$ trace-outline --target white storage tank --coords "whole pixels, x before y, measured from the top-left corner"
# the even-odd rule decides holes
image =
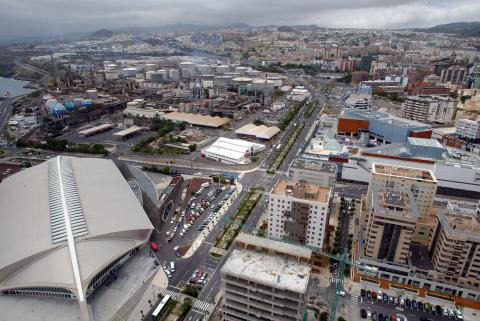
[[[275,85],[274,81],[265,79],[256,79],[254,80],[253,81],[253,90],[262,91],[273,91],[275,86]]]
[[[146,79],[149,80],[151,79],[151,75],[155,73],[155,71],[147,71],[145,75]]]
[[[247,67],[241,66],[235,68],[235,72],[240,74],[241,76],[245,76],[247,72],[251,68]]]
[[[215,76],[214,79],[214,85],[220,87],[225,87],[232,86],[233,84],[233,77],[231,76],[219,75],[221,76]]]
[[[262,72],[258,70],[251,70],[246,73],[247,75],[248,76],[252,78],[260,78],[262,76]]]
[[[210,65],[198,65],[197,68],[199,74],[202,75],[207,75],[211,74],[211,69],[212,69]]]
[[[169,79],[173,81],[178,81],[180,78],[180,74],[179,70],[175,69],[170,69],[168,72]]]
[[[125,77],[133,77],[138,73],[138,69],[134,67],[126,67],[128,68],[123,68],[121,71],[122,76]]]
[[[276,88],[278,88],[282,87],[282,78],[278,77],[267,77],[268,80],[272,80],[274,83]]]
[[[104,67],[106,71],[112,70],[116,70],[117,69],[117,65],[113,63],[111,63],[104,66]]]
[[[119,79],[119,71],[117,70],[106,70],[105,73],[105,79],[108,80],[115,80]]]
[[[218,74],[222,74],[226,73],[230,71],[230,67],[227,65],[220,65],[215,67],[216,71]]]
[[[136,80],[137,79],[143,80],[145,78],[145,74],[143,73],[137,73],[135,76]]]
[[[157,70],[157,73],[159,73],[163,75],[163,79],[166,80],[168,79],[168,71],[163,69],[159,69],[161,70]]]
[[[156,64],[148,63],[146,65],[145,63],[144,69],[146,72],[151,71],[155,71],[156,69]]]
[[[87,98],[92,99],[97,99],[98,97],[98,91],[95,89],[91,89],[86,91]]]

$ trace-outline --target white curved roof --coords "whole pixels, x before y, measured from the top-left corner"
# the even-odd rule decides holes
[[[92,278],[112,261],[147,241],[153,228],[144,211],[134,194],[116,166],[111,160],[92,158],[78,158],[61,156],[15,174],[4,180],[0,185],[0,202],[2,210],[0,214],[0,277],[0,290],[21,287],[53,286],[69,289],[81,299]]]

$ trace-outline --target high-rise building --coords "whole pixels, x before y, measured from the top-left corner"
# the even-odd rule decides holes
[[[383,260],[400,264],[405,264],[415,227],[419,214],[412,191],[406,188],[394,188],[373,186],[371,196],[371,212],[369,216],[366,238],[365,256],[378,260]]]
[[[248,320],[261,321],[299,321],[303,320],[306,303],[307,291],[311,270],[309,264],[288,258],[283,255],[278,255],[242,249],[234,249],[225,263],[221,270],[221,281],[223,293],[223,320],[229,321]]]
[[[453,66],[442,70],[440,74],[440,81],[443,83],[449,83],[457,85],[462,85],[462,84],[466,78],[467,74],[467,71],[465,67],[457,66]]]
[[[480,287],[480,227],[478,210],[474,209],[467,211],[449,203],[445,210],[437,212],[437,220],[429,250],[430,257],[439,280],[456,283],[458,285],[471,286],[476,288]]]
[[[329,218],[329,205],[331,197],[331,188],[309,183],[295,181],[279,180],[271,192],[269,198],[269,225],[268,234],[273,237],[286,239],[303,244],[322,249],[324,241],[326,228]]]
[[[424,169],[375,163],[372,163],[372,171],[367,196],[367,210],[371,212],[372,204],[371,202],[373,190],[383,187],[395,190],[408,189],[412,192],[420,217],[424,218],[428,217],[437,191],[437,181],[432,171]]]
[[[480,119],[474,120],[464,119],[460,119],[457,123],[456,130],[456,134],[461,137],[464,138],[473,140],[480,139]]]
[[[428,95],[421,95],[417,96],[407,96],[402,107],[402,117],[421,122],[426,122],[446,123],[454,121],[457,109],[458,100],[448,96]]]

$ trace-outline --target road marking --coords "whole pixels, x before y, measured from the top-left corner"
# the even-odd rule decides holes
[[[200,300],[196,300],[193,307],[198,309],[201,310],[207,311],[211,304],[205,301]]]
[[[170,295],[175,301],[179,295],[179,293],[174,291],[168,290],[169,289],[165,290],[164,295]]]
[[[351,299],[354,304],[358,304],[358,296],[354,295],[353,296],[352,294]]]

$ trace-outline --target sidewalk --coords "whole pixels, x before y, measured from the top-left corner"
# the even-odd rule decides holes
[[[146,287],[146,289],[138,303],[128,317],[128,321],[137,321],[141,320],[142,312],[145,316],[149,310],[153,307],[158,298],[158,295],[162,293],[168,286],[168,279],[163,269],[159,266],[157,273],[151,278],[149,283]],[[151,303],[148,302],[150,299]]]
[[[220,209],[209,223],[207,226],[206,230],[202,231],[196,238],[190,247],[182,258],[188,258],[192,256],[195,252],[203,243],[208,234],[212,231],[218,223],[222,217],[224,215],[235,200],[242,191],[244,187],[240,183],[236,182],[235,185],[237,187],[235,191],[230,198]]]

